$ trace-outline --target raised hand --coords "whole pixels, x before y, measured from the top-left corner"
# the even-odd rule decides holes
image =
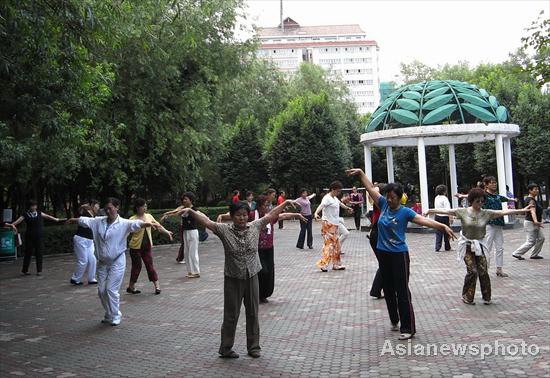
[[[349,176],[359,175],[364,174],[363,170],[358,168],[354,168],[346,170],[346,174]]]

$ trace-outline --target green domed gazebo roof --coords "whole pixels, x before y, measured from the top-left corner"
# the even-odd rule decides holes
[[[508,117],[507,111],[504,106],[499,105],[498,100],[483,89],[468,83],[455,80],[435,80],[403,86],[391,94],[377,109],[373,114],[366,128],[366,132],[378,131],[405,127],[441,124],[470,124],[483,122],[488,123],[505,123]]]

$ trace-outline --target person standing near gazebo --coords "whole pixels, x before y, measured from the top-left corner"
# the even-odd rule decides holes
[[[412,338],[416,332],[415,323],[415,318],[409,286],[410,264],[409,251],[405,234],[408,222],[413,222],[419,225],[441,230],[447,233],[451,238],[455,238],[453,231],[446,225],[434,221],[416,213],[411,209],[402,205],[403,187],[396,183],[389,183],[384,188],[384,196],[379,193],[364,172],[360,169],[351,169],[346,171],[349,176],[358,175],[375,204],[381,209],[381,214],[378,220],[378,234],[377,249],[382,277],[384,294],[393,331],[401,331],[399,339],[404,340]]]
[[[499,277],[508,277],[508,274],[503,272],[504,250],[503,244],[504,246],[503,228],[505,223],[504,218],[501,216],[491,220],[487,225],[487,232],[485,238],[485,243],[490,254],[491,253],[494,245],[495,249],[495,253],[496,275]],[[486,176],[483,181],[485,190],[486,201],[483,207],[484,209],[497,210],[502,210],[502,202],[518,201],[514,198],[512,199],[499,195],[497,192],[497,181],[495,177],[491,176]]]
[[[447,197],[447,187],[442,184],[436,187],[436,196],[434,200],[434,207],[444,209],[451,209],[450,203]],[[442,245],[442,240],[444,240],[444,245],[445,251],[451,251],[451,246],[449,238],[447,234],[438,230],[436,232],[435,252],[439,252]],[[443,214],[435,214],[434,220],[438,222],[443,224],[450,225],[450,216]]]
[[[524,224],[524,229],[527,235],[527,239],[524,244],[519,247],[512,255],[515,258],[519,260],[525,260],[522,256],[524,254],[530,249],[534,247],[530,257],[532,259],[543,259],[543,257],[539,255],[545,240],[542,229],[543,228],[542,217],[543,210],[536,200],[536,199],[539,194],[539,186],[533,183],[528,185],[528,192],[529,194],[525,202],[534,206],[526,214]]]
[[[357,187],[354,186],[352,189],[352,192],[350,196],[350,203],[353,210],[354,219],[356,228],[358,230],[362,229],[361,228],[361,224],[362,206],[364,201],[363,198],[362,194],[357,191]]]

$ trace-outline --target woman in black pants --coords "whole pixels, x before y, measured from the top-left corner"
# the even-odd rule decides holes
[[[37,275],[41,275],[42,269],[42,253],[43,219],[45,219],[56,222],[60,222],[60,219],[53,217],[38,210],[37,202],[33,200],[29,200],[28,211],[17,219],[13,224],[6,224],[10,226],[17,232],[17,227],[21,222],[25,221],[26,225],[24,240],[25,251],[22,272],[25,276],[31,274],[28,272],[31,259],[33,252],[36,258]]]
[[[395,183],[390,183],[384,187],[385,197],[376,191],[374,186],[361,169],[351,169],[347,171],[348,175],[358,175],[375,203],[381,210],[381,214],[378,220],[378,231],[377,252],[382,276],[384,294],[393,331],[401,331],[399,339],[404,340],[412,338],[416,332],[415,325],[415,318],[409,286],[409,267],[410,263],[408,246],[406,242],[405,233],[409,221],[446,232],[451,238],[455,237],[451,229],[446,225],[439,223],[415,213],[412,209],[402,206],[401,201],[403,190],[402,185]]]
[[[441,184],[436,187],[436,196],[434,202],[434,208],[450,210],[451,206],[449,201],[447,197],[447,187]],[[444,239],[445,251],[451,250],[450,240],[447,234],[441,231],[437,230],[436,233],[435,251],[438,252],[440,251],[443,239]],[[443,214],[436,214],[434,219],[438,222],[443,224],[450,225],[450,216]]]
[[[355,225],[357,230],[361,230],[361,220],[362,212],[363,198],[362,194],[358,192],[356,187],[355,186],[352,188],[352,192],[350,196],[351,201],[350,204],[353,210]]]

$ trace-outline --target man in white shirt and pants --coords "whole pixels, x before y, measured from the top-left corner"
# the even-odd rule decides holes
[[[105,311],[105,316],[101,323],[107,323],[115,326],[120,324],[122,315],[119,309],[120,297],[119,292],[124,275],[126,263],[125,252],[127,248],[127,236],[141,228],[152,227],[156,229],[156,225],[139,220],[131,221],[120,217],[118,213],[120,202],[115,198],[108,198],[104,208],[107,216],[92,218],[83,217],[70,219],[67,223],[78,223],[80,226],[90,228],[93,232],[94,243],[98,258],[97,272],[98,276],[98,294]]]

